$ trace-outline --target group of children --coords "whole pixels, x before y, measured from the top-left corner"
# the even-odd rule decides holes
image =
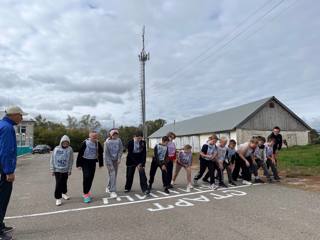
[[[247,142],[239,145],[236,149],[237,144],[235,140],[229,140],[224,137],[219,138],[215,135],[211,135],[202,147],[200,153],[200,170],[194,177],[193,182],[195,186],[207,170],[208,170],[202,181],[210,183],[210,188],[214,190],[220,187],[236,186],[236,182],[240,177],[243,179],[242,183],[247,185],[252,184],[252,176],[253,174],[255,183],[263,183],[258,174],[258,171],[261,167],[269,183],[273,181],[268,168],[271,168],[274,180],[279,181],[274,149],[276,139],[269,135],[267,140],[263,137],[254,137]],[[137,169],[139,173],[141,190],[145,195],[149,195],[152,188],[157,170],[160,169],[162,174],[162,182],[165,193],[170,194],[169,189],[174,188],[175,182],[179,173],[182,168],[186,170],[187,186],[186,192],[190,192],[193,187],[192,182],[192,147],[188,144],[178,151],[174,142],[176,136],[173,132],[169,132],[166,136],[162,137],[161,142],[154,147],[154,156],[151,163],[148,183],[145,168],[147,155],[146,142],[144,141],[142,132],[138,131],[133,138],[127,145],[126,172],[126,177],[125,192],[130,192],[133,182],[135,171]],[[98,142],[98,133],[92,131],[87,139],[83,142],[77,158],[76,165],[79,170],[82,170],[83,176],[83,201],[89,204],[92,200],[92,194],[90,191],[94,177],[97,162],[101,168],[105,163],[107,167],[109,176],[106,189],[106,192],[110,194],[110,198],[117,198],[117,179],[118,167],[121,162],[123,150],[123,145],[117,129],[112,129],[103,146]],[[68,200],[67,189],[67,183],[68,177],[71,173],[73,162],[73,153],[68,136],[63,136],[60,141],[60,145],[55,148],[51,156],[50,165],[50,169],[56,180],[55,198],[57,207],[62,204],[62,199]],[[227,171],[228,181],[228,186],[224,181],[224,171]]]

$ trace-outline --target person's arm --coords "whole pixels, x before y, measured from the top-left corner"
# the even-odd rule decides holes
[[[55,172],[54,164],[55,150],[55,148],[52,152],[52,153],[50,157],[50,172],[53,173]]]
[[[107,141],[105,141],[104,146],[104,154],[103,154],[106,165],[112,165],[111,155],[108,148],[108,144]]]
[[[131,164],[130,163],[132,160],[132,152],[133,150],[132,145],[130,140],[127,145],[127,152],[128,150],[127,157],[127,164]]]
[[[278,150],[280,151],[282,147],[283,141],[282,136],[283,135],[279,134],[279,139]]]
[[[10,175],[14,174],[16,166],[16,153],[15,148],[16,150],[15,139],[15,135],[12,134],[12,129],[8,127],[4,127],[2,130],[3,137],[6,141],[2,145],[2,155],[1,160],[2,170],[5,175]]]
[[[158,150],[157,146],[158,146],[157,144],[154,148],[154,157],[157,162],[159,162],[158,155]]]
[[[103,159],[103,148],[100,142],[98,142],[98,157],[99,167],[103,167],[104,166]]]
[[[120,163],[122,158],[123,152],[123,144],[120,138],[119,140],[119,150],[118,159],[118,163]]]
[[[71,175],[73,165],[74,159],[74,155],[73,150],[70,146],[70,155],[68,165],[68,174]]]
[[[143,146],[142,157],[142,161],[141,166],[144,167],[145,167],[146,161],[147,152],[146,149],[146,143],[147,142],[143,141]]]
[[[76,162],[76,167],[78,168],[82,167],[83,163],[83,157],[86,146],[86,145],[85,141],[84,141],[81,146],[80,150],[79,150]]]
[[[206,145],[203,145],[200,153],[200,156],[206,158],[208,157],[207,153],[208,149],[208,145],[204,144]]]

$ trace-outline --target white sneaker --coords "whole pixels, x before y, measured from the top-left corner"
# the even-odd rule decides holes
[[[244,180],[241,182],[245,185],[252,185],[252,183],[248,181]]]
[[[61,199],[57,199],[56,202],[56,206],[61,206],[62,204],[62,200]]]
[[[213,190],[215,190],[219,187],[217,185],[213,184],[211,186],[210,184],[210,188]]]
[[[65,200],[69,200],[71,198],[66,194],[62,194],[62,198]]]
[[[193,189],[193,187],[190,183],[189,185],[188,183],[186,191],[189,192],[191,192],[191,189]]]
[[[175,183],[172,179],[171,184],[172,185],[173,185],[174,187]]]
[[[110,193],[110,190],[108,186],[105,191],[107,192],[105,193]]]
[[[111,192],[110,194],[110,198],[113,199],[113,198],[117,198],[117,194],[115,192]]]

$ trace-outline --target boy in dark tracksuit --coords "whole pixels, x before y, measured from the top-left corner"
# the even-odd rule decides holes
[[[169,188],[170,183],[168,177],[167,166],[169,161],[168,152],[168,146],[167,146],[170,140],[167,136],[164,136],[161,143],[156,145],[154,149],[154,156],[151,165],[150,171],[149,186],[149,190],[151,190],[155,175],[158,168],[158,167],[161,169],[162,173],[162,179],[164,187],[164,192],[169,193],[168,187]]]
[[[236,145],[236,141],[232,139],[231,139],[228,146],[226,156],[223,165],[224,169],[226,169],[228,177],[229,184],[233,186],[236,186],[236,184],[232,179],[232,170],[233,170],[236,157],[236,153],[237,154],[235,149]]]
[[[130,192],[133,182],[135,171],[137,167],[139,173],[140,179],[140,183],[141,189],[144,194],[148,195],[149,193],[145,171],[146,157],[146,143],[143,139],[143,133],[139,130],[135,135],[133,139],[128,142],[128,147],[127,145],[128,152],[126,164],[127,166],[126,183],[125,188],[125,192]]]
[[[83,175],[83,198],[85,203],[90,203],[92,199],[92,195],[90,191],[93,181],[95,174],[96,167],[96,163],[99,162],[99,168],[103,167],[103,149],[102,145],[98,141],[98,133],[94,132],[89,133],[89,138],[84,141],[78,154],[76,165],[78,169],[82,169]]]
[[[198,181],[203,175],[207,168],[208,168],[210,177],[210,184],[212,189],[216,189],[217,188],[214,184],[214,172],[215,168],[214,159],[216,158],[217,154],[217,150],[216,145],[215,145],[218,139],[216,135],[212,135],[211,137],[210,135],[208,142],[202,146],[202,147],[199,160],[200,160],[200,170],[196,176],[194,178],[194,184],[196,185]]]

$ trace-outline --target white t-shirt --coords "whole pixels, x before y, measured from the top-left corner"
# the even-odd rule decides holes
[[[247,143],[240,144],[238,148],[238,152],[244,152],[244,157],[247,157],[245,158],[249,157],[253,156],[253,155],[255,151],[256,150],[249,147],[250,143],[249,142],[245,142]]]
[[[228,148],[226,146],[222,147],[218,144],[217,145],[217,155],[216,159],[220,161],[224,161],[226,157],[227,150]]]

